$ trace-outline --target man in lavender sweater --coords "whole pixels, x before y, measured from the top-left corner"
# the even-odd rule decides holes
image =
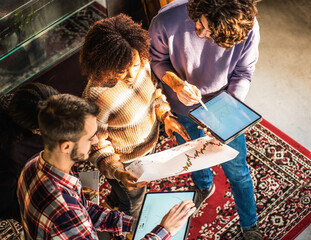
[[[173,111],[178,115],[178,119],[185,127],[192,139],[202,137],[205,133],[187,116],[189,110],[197,106],[201,97],[204,102],[211,98],[221,91],[226,90],[234,96],[243,101],[247,94],[258,57],[259,33],[259,26],[256,19],[257,9],[253,0],[238,0],[232,1],[214,0],[180,0],[175,1],[163,7],[152,21],[149,30],[151,42],[150,52],[152,59],[151,66],[156,75],[164,84],[163,89],[165,93]],[[257,223],[256,206],[252,181],[246,159],[247,153],[244,134],[227,144],[240,152],[234,160],[222,164],[225,175],[229,179],[239,216],[243,234],[245,239],[262,239]],[[215,187],[210,169],[192,172],[192,178],[199,196],[196,206],[198,209],[202,202],[214,193]],[[184,142],[182,138],[177,135],[177,140],[179,144]]]

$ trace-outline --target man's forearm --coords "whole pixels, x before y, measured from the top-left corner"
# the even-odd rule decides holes
[[[176,73],[167,71],[163,77],[162,76],[162,81],[168,85],[174,92],[177,92],[178,90],[178,88],[183,88],[184,86],[184,81],[177,76]]]
[[[160,240],[164,239],[167,240],[171,239],[171,235],[167,229],[160,225],[157,225],[152,231],[145,235],[145,237],[140,240]]]
[[[241,79],[238,81],[231,81],[227,89],[229,93],[230,93],[237,98],[242,101],[244,101],[249,90],[250,85],[250,81],[247,79]]]
[[[133,223],[133,217],[127,215],[117,210],[112,210],[101,207],[93,203],[92,208],[91,207],[88,211],[89,213],[93,223],[96,230],[109,232],[113,233],[117,236],[123,235],[124,234],[130,232],[131,228],[131,226]]]

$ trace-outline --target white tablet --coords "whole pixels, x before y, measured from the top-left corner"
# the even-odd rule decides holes
[[[195,201],[195,191],[186,191],[184,192],[150,192],[146,194],[144,200],[137,225],[134,233],[133,240],[139,240],[143,238],[146,234],[150,232],[158,225],[159,225],[163,218],[175,204],[180,204],[184,200],[191,200]],[[190,226],[191,218],[190,216],[187,222],[180,231],[175,234],[170,240],[183,240],[187,239],[188,231]]]
[[[244,132],[250,127],[257,123],[262,119],[261,115],[260,115],[245,104],[225,91],[223,91],[208,101],[204,103],[208,110],[208,111],[201,106],[199,106],[189,112],[189,117],[201,126],[209,128],[213,136],[223,143],[228,143],[235,138]]]

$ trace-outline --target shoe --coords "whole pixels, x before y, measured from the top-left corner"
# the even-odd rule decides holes
[[[195,205],[197,209],[195,213],[197,213],[203,202],[211,196],[212,196],[215,191],[215,186],[214,181],[208,190],[201,190],[196,186],[191,187],[191,190],[194,190],[196,193]]]
[[[242,230],[243,236],[245,240],[263,240],[263,237],[258,226],[259,225],[255,225],[255,226],[249,229],[243,229],[242,227]]]

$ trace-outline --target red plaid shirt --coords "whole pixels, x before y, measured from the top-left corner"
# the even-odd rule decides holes
[[[50,165],[42,159],[41,154],[28,162],[21,174],[18,184],[18,189],[17,193],[21,210],[22,223],[24,228],[27,239],[90,239],[98,239],[96,230],[111,232],[115,234],[117,239],[125,239],[122,233],[129,232],[132,221],[132,217],[128,216],[121,212],[117,211],[111,211],[86,200],[81,190],[81,184],[77,174],[75,165],[70,174],[66,174]]]
[[[150,233],[146,234],[144,238],[140,240],[167,240],[171,239],[171,235],[168,231],[167,229],[160,225],[157,225]]]
[[[119,211],[106,209],[86,200],[82,192],[81,184],[78,175],[76,166],[73,167],[71,173],[67,174],[55,168],[43,160],[40,154],[27,163],[19,178],[17,194],[20,206],[22,221],[25,233],[26,239],[98,239],[96,230],[114,233],[116,239],[122,240],[125,239],[123,233],[129,232],[132,222],[132,218]],[[143,240],[153,239],[154,240],[167,240],[171,238],[170,234],[166,229],[159,225],[144,237]]]

